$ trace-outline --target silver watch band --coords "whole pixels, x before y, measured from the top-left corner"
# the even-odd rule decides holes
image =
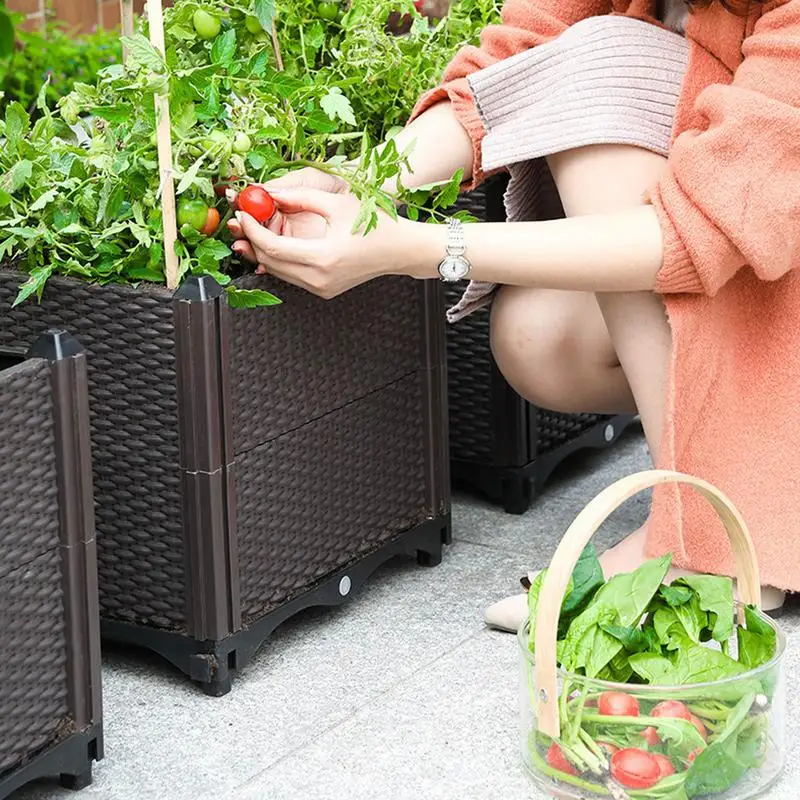
[[[448,242],[446,251],[449,256],[462,256],[466,252],[466,248],[463,225],[459,219],[450,217],[448,225]]]
[[[465,279],[469,274],[471,266],[465,255],[466,247],[464,229],[461,221],[456,218],[450,218],[448,224],[448,231],[445,256],[438,269],[441,279],[447,282],[455,282]]]

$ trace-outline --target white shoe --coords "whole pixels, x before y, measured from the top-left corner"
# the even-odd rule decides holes
[[[526,592],[508,597],[491,605],[486,609],[484,617],[485,624],[491,628],[515,634],[526,620],[528,613],[528,596]]]

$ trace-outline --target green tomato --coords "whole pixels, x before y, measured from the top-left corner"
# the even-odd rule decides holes
[[[206,223],[208,212],[208,206],[201,200],[184,198],[179,201],[177,214],[179,227],[188,225],[198,231],[202,230]]]
[[[196,32],[202,39],[209,40],[214,39],[220,33],[221,27],[220,20],[206,11],[199,9],[193,14],[193,24]]]
[[[233,147],[234,152],[241,154],[245,154],[249,152],[252,146],[251,138],[246,134],[241,132],[236,135],[234,140]]]
[[[339,4],[334,2],[319,2],[316,7],[317,15],[323,19],[330,21],[336,21],[339,11]]]
[[[252,15],[248,15],[245,20],[245,25],[247,30],[252,34],[258,34],[263,32],[263,28],[258,18]]]
[[[204,145],[209,152],[216,155],[229,154],[231,149],[231,142],[228,136],[224,131],[218,130],[212,130],[204,141]]]

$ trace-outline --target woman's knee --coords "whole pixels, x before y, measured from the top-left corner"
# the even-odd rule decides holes
[[[588,380],[596,380],[598,375],[616,365],[599,310],[592,295],[515,287],[502,287],[493,303],[491,323],[491,346],[496,363],[509,384],[529,401],[546,408],[564,411],[581,411],[584,400],[581,383]],[[598,343],[587,353],[588,342],[593,339]]]

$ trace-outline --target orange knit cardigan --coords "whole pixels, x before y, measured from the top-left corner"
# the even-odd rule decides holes
[[[738,18],[716,2],[689,15],[686,32],[690,45],[689,65],[677,111],[667,174],[644,198],[655,208],[663,232],[664,252],[656,288],[664,297],[674,337],[663,439],[657,465],[697,475],[717,485],[733,499],[748,522],[757,547],[763,583],[800,592],[800,541],[793,540],[800,510],[800,275],[792,268],[800,262],[800,0],[776,0],[762,4],[752,3],[749,15]],[[653,0],[508,0],[503,12],[503,24],[486,29],[479,48],[465,48],[448,67],[442,85],[421,99],[414,116],[447,97],[475,144],[475,185],[482,180],[480,145],[484,132],[464,76],[497,61],[556,37],[569,26],[589,16],[615,12],[656,22]],[[713,573],[732,574],[732,554],[713,512],[691,490],[663,487],[655,492],[649,530],[649,554],[673,553],[676,565]]]

